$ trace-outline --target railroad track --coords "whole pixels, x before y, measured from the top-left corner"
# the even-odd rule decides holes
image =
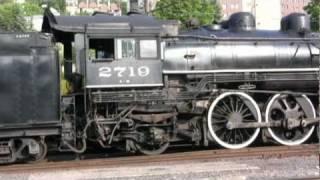
[[[76,160],[69,161],[51,162],[41,162],[33,164],[18,164],[12,165],[0,166],[0,173],[12,173],[34,171],[47,171],[63,169],[82,169],[105,167],[115,167],[125,165],[135,166],[137,165],[167,162],[192,161],[195,160],[213,160],[217,159],[238,158],[249,158],[247,157],[264,158],[276,157],[281,158],[281,157],[300,156],[306,156],[315,155],[319,153],[319,145],[303,145],[294,147],[283,146],[261,147],[248,148],[237,150],[230,150],[226,149],[218,150],[207,150],[188,152],[175,153],[165,154],[153,156],[136,156],[124,157],[108,158],[98,159]]]

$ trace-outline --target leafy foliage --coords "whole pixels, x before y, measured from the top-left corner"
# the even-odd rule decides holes
[[[25,3],[28,3],[40,5],[43,3],[43,0],[25,0]]]
[[[0,4],[8,3],[12,3],[14,1],[10,0],[0,0]]]
[[[40,9],[42,4],[47,4],[51,7],[55,8],[58,11],[63,14],[66,12],[66,5],[65,0],[26,0],[26,3],[24,4],[30,4],[38,6]]]
[[[128,12],[127,7],[127,3],[125,2],[121,2],[120,6],[121,8],[122,15],[126,15]]]
[[[43,10],[40,6],[44,3],[48,3],[49,6],[54,8],[58,10],[60,12],[65,14],[66,8],[65,0],[56,0],[52,1],[38,0],[26,0],[25,3],[21,4],[17,4],[12,0],[0,0],[1,5],[0,8],[0,31],[12,32],[15,31],[24,31],[31,30],[32,27],[31,22],[28,22],[25,17],[28,17],[36,15],[43,14]]]
[[[319,31],[319,24],[320,18],[319,20],[320,12],[320,0],[313,0],[303,9],[305,9],[307,13],[311,15],[311,26],[313,30],[318,31]]]
[[[26,16],[30,16],[43,14],[43,10],[39,4],[30,2],[27,2],[23,4],[22,5],[25,17]]]
[[[191,19],[197,19],[200,23],[200,25],[209,24],[220,19],[220,8],[218,5],[215,0],[162,0],[157,3],[156,8],[154,11],[154,15],[160,18],[161,19],[173,19],[180,20],[184,25]]]
[[[25,31],[27,28],[27,23],[24,17],[23,9],[16,4],[14,3],[5,3],[0,6],[0,30],[2,31],[6,31],[10,32],[15,31]]]

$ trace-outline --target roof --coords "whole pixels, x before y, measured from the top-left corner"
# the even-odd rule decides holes
[[[42,26],[42,32],[53,33],[57,37],[58,41],[68,37],[64,36],[72,34],[88,32],[89,29],[91,32],[108,34],[114,33],[119,34],[123,33],[140,34],[160,34],[162,25],[162,23],[153,17],[151,16],[138,15],[122,16],[111,16],[100,14],[93,16],[55,16],[51,13],[49,9],[45,10],[43,25]],[[119,27],[120,31],[116,29]],[[62,35],[64,37],[58,37]]]

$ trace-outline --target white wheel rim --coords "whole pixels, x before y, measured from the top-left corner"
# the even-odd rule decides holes
[[[273,132],[272,128],[268,128],[268,131],[271,136],[279,143],[283,145],[292,146],[299,145],[303,143],[307,140],[309,139],[309,138],[312,134],[314,130],[315,126],[313,126],[309,131],[306,136],[305,135],[302,139],[293,141],[289,140],[283,140],[280,138]],[[276,95],[272,97],[272,98],[269,102],[266,109],[265,116],[265,122],[269,122],[269,115],[270,109],[275,100],[282,94],[276,94]],[[302,95],[303,99],[304,97],[310,105],[312,109],[313,117],[314,118],[316,117],[316,113],[314,107],[312,103],[308,97],[304,95]]]
[[[230,144],[223,141],[219,138],[213,129],[212,124],[212,113],[215,107],[221,99],[225,98],[226,96],[235,95],[241,96],[244,98],[245,98],[251,102],[254,107],[257,112],[256,112],[258,117],[257,121],[260,122],[262,121],[261,114],[261,112],[257,104],[253,99],[253,98],[246,94],[241,92],[228,92],[221,94],[219,97],[214,100],[209,109],[208,117],[208,125],[209,131],[211,135],[217,143],[226,148],[231,149],[239,149],[244,148],[248,146],[252,143],[253,143],[259,134],[260,130],[260,128],[256,128],[255,132],[253,134],[250,139],[246,141],[241,144]]]

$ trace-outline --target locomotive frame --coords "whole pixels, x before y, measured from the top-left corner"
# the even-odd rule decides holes
[[[149,155],[163,153],[170,145],[189,144],[196,146],[206,146],[217,144],[226,148],[235,149],[247,147],[261,135],[263,142],[271,141],[284,145],[298,145],[307,141],[312,135],[319,120],[314,104],[318,102],[319,93],[316,89],[319,85],[319,35],[308,31],[307,21],[304,15],[298,14],[290,15],[282,21],[283,26],[280,32],[255,31],[254,18],[249,13],[239,13],[231,16],[227,29],[217,29],[213,27],[200,27],[181,34],[176,34],[177,25],[176,21],[160,21],[148,16],[136,15],[121,17],[113,17],[102,15],[77,17],[55,16],[47,9],[44,17],[43,32],[52,34],[53,40],[64,45],[64,76],[72,85],[72,91],[67,95],[57,94],[53,97],[61,99],[61,103],[54,107],[50,106],[51,110],[60,112],[54,124],[47,125],[49,129],[28,122],[25,126],[17,127],[18,135],[4,124],[4,128],[10,133],[5,136],[0,154],[4,156],[2,163],[13,162],[20,160],[41,160],[46,156],[47,144],[60,151],[71,151],[79,154],[85,152],[88,146],[96,144],[104,148],[116,147],[128,151],[139,152]],[[44,72],[43,76],[59,76],[60,72],[59,67],[51,66],[55,71]],[[46,62],[58,63],[58,58],[51,56]],[[32,49],[27,42],[21,41],[21,47]],[[12,56],[16,55],[14,49],[8,49]],[[51,35],[40,33],[39,38]],[[52,50],[49,44],[42,49]],[[40,121],[46,121],[45,117],[39,117]],[[32,135],[28,129],[31,124]],[[34,65],[31,60],[28,67]],[[52,39],[46,38],[48,44]],[[72,62],[73,55],[77,61]],[[19,139],[18,143],[11,139]]]

